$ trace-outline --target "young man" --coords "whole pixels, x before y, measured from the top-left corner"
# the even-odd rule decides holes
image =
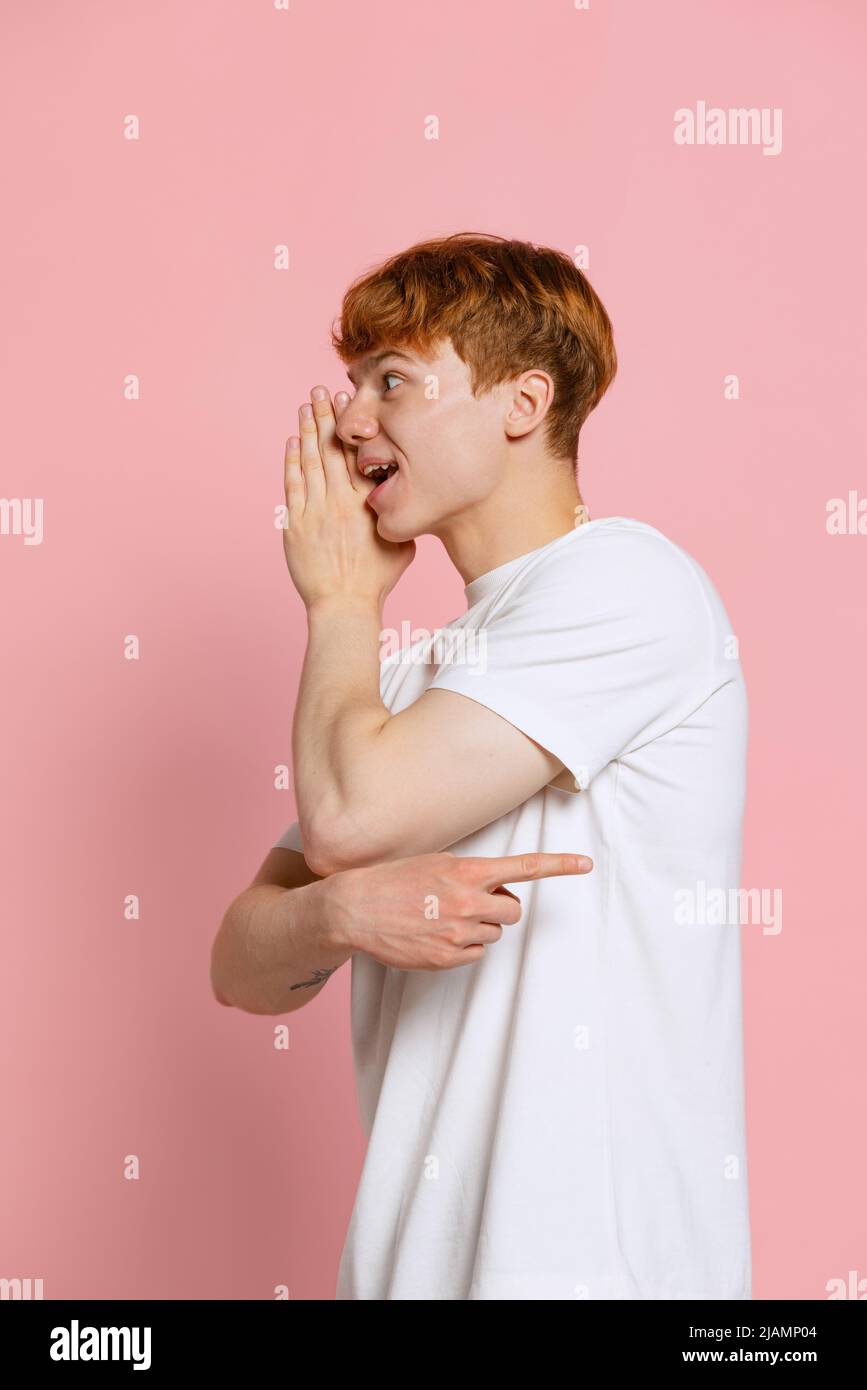
[[[356,394],[314,391],[286,451],[286,562],[308,614],[308,640],[292,734],[298,816],[227,917],[215,969],[225,1002],[243,1003],[241,960],[293,962],[298,994],[310,996],[351,955],[352,1023],[360,1106],[369,1144],[338,1277],[338,1299],[750,1299],[751,1280],[742,1066],[740,943],[737,925],[708,925],[683,908],[704,890],[739,886],[747,717],[744,684],[724,607],[702,568],[656,529],[627,517],[588,518],[575,480],[578,431],[617,370],[609,318],[587,280],[562,253],[485,235],[464,234],[417,245],[361,278],[346,294],[336,345]],[[468,611],[448,625],[449,651],[438,634],[379,666],[383,600],[411,561],[419,534],[437,535],[464,581]],[[272,967],[268,1008],[291,1007]],[[286,896],[296,904],[294,955],[288,949]],[[519,905],[502,885],[528,880]]]

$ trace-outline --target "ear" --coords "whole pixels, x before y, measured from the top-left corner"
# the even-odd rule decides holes
[[[541,423],[553,400],[555,390],[553,380],[549,374],[539,369],[534,369],[517,376],[509,386],[506,401],[507,409],[504,423],[507,435],[512,438],[519,438],[527,435]]]

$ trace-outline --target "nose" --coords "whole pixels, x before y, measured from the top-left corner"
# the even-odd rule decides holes
[[[336,431],[340,439],[348,445],[357,448],[360,443],[374,438],[379,429],[378,421],[356,394],[344,407],[336,421]]]

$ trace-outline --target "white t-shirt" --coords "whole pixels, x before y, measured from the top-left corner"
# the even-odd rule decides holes
[[[739,887],[748,709],[736,642],[717,592],[696,562],[657,530],[630,518],[595,520],[477,578],[466,587],[468,611],[452,623],[451,651],[442,631],[382,664],[381,692],[386,707],[398,714],[430,687],[453,690],[488,707],[559,757],[567,770],[521,806],[449,848],[457,855],[497,856],[536,851],[588,853],[596,867],[588,874],[511,885],[523,904],[522,916],[476,963],[441,972],[401,971],[357,953],[351,963],[352,1031],[360,1112],[369,1143],[339,1270],[337,1299],[750,1299],[751,1261],[742,1056],[741,945],[739,927],[702,910],[711,891]],[[277,843],[301,850],[296,822]]]

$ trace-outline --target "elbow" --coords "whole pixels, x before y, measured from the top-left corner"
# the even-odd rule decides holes
[[[212,994],[217,1003],[226,1007],[233,1007],[233,1002],[226,994],[223,986],[218,978],[216,970],[212,963],[210,974],[210,982]]]
[[[360,835],[355,819],[333,814],[316,818],[306,826],[301,826],[305,861],[313,872],[323,878],[344,871],[365,866],[382,861],[385,856],[382,850],[374,844],[371,835]]]
[[[325,878],[337,873],[357,866],[350,856],[341,853],[335,842],[327,839],[323,841],[314,840],[309,845],[305,842],[304,858],[307,864],[314,874],[321,878]]]
[[[212,964],[210,975],[210,981],[212,993],[217,1003],[226,1007],[233,1007],[232,1001],[227,996],[224,992],[217,978],[216,972]]]
[[[225,915],[211,947],[209,977],[211,990],[216,1002],[227,1007],[234,1007],[234,1001],[229,997],[222,960],[223,956],[222,948],[226,930],[226,924],[231,908]]]

